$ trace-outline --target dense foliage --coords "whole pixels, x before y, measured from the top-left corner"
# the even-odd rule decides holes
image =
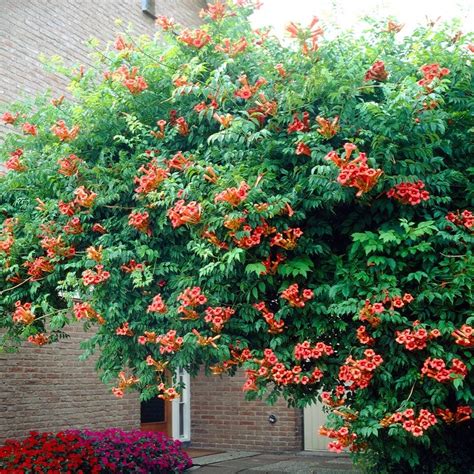
[[[10,171],[0,181],[0,210],[4,226],[0,240],[0,303],[5,348],[25,339],[40,346],[62,337],[64,326],[76,318],[98,327],[86,347],[87,354],[100,347],[98,367],[106,383],[118,377],[113,392],[119,397],[129,387],[140,390],[144,399],[156,396],[172,400],[180,389],[169,377],[180,366],[194,374],[202,364],[215,374],[231,373],[243,365],[248,377],[244,389],[249,397],[285,398],[298,408],[319,399],[332,411],[323,433],[332,438],[329,447],[336,452],[348,447],[376,472],[461,472],[471,459],[474,345],[471,284],[474,273],[472,249],[472,167],[474,110],[471,37],[445,25],[427,25],[403,37],[400,24],[372,21],[366,30],[326,39],[316,18],[307,27],[288,25],[289,41],[281,41],[266,30],[253,31],[246,17],[253,11],[249,1],[241,0],[234,5],[213,4],[203,14],[205,25],[196,30],[185,29],[166,18],[159,18],[157,38],[135,38],[123,33],[107,51],[96,50],[96,66],[68,71],[74,100],[39,98],[34,102],[16,104],[2,117],[18,131],[8,136],[0,151]]]
[[[121,473],[161,474],[181,473],[192,465],[191,459],[181,448],[181,443],[170,439],[162,433],[156,433],[137,431],[124,431],[116,429],[109,429],[104,431],[72,430],[56,433],[46,433],[30,432],[29,436],[22,440],[8,440],[0,448],[0,473],[10,474],[43,473]]]

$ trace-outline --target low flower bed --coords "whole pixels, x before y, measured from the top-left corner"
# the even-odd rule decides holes
[[[138,473],[149,474],[180,473],[192,465],[191,459],[181,448],[181,442],[173,440],[161,433],[134,431],[124,431],[117,429],[109,429],[104,431],[73,430],[56,433],[43,433],[33,432],[24,440],[8,440],[0,448],[0,474],[12,474],[43,473],[53,474],[72,473]]]

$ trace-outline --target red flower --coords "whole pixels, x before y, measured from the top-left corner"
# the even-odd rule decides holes
[[[103,270],[103,265],[96,265],[95,270],[91,269],[85,270],[82,274],[82,280],[84,285],[87,286],[92,285],[96,285],[106,281],[106,280],[110,278],[110,273]]]
[[[242,181],[238,188],[232,187],[227,189],[216,195],[214,201],[215,203],[223,201],[228,202],[231,206],[235,207],[245,200],[250,189],[250,188],[245,181]]]
[[[150,222],[149,221],[149,216],[148,212],[131,211],[133,212],[129,216],[129,222],[128,220],[129,225],[135,228],[139,231],[145,233],[149,236],[153,233],[149,227]]]
[[[157,294],[153,299],[152,303],[148,306],[147,310],[148,314],[150,312],[155,312],[159,313],[164,314],[167,312],[167,308],[165,304],[162,299],[161,294]]]
[[[22,129],[25,134],[29,134],[33,136],[36,136],[37,134],[37,127],[30,123],[26,122],[22,125]]]
[[[70,141],[76,138],[78,134],[80,129],[78,125],[73,126],[71,129],[68,129],[64,121],[60,119],[55,125],[51,127],[51,132],[58,137],[60,141]]]
[[[6,112],[2,114],[1,119],[4,123],[9,124],[15,124],[19,116],[19,112],[14,115],[9,112]]]
[[[301,295],[297,283],[291,285],[285,290],[281,294],[281,298],[285,299],[289,302],[290,306],[300,308],[304,307],[306,302],[313,299],[314,295],[313,291],[308,289],[302,290]]]
[[[317,129],[317,132],[321,134],[324,138],[329,139],[333,137],[338,131],[340,127],[338,123],[339,121],[339,116],[334,117],[331,121],[322,117],[317,116],[316,120],[318,124],[322,127]]]
[[[309,146],[302,142],[299,142],[297,145],[295,153],[297,154],[295,155],[304,155],[311,156],[311,150]]]
[[[418,204],[422,201],[426,201],[431,197],[428,191],[424,190],[424,183],[420,180],[415,183],[403,182],[396,185],[387,192],[387,196],[396,200],[403,204],[407,205],[408,204],[413,206]]]
[[[342,186],[353,187],[357,189],[356,197],[360,197],[361,195],[370,191],[377,183],[379,178],[383,172],[381,169],[376,169],[370,168],[367,164],[367,158],[365,153],[359,153],[359,156],[350,160],[352,153],[356,148],[354,144],[349,143],[344,144],[345,156],[343,160],[335,151],[331,151],[325,158],[332,161],[340,168],[340,172],[338,176],[337,180]]]
[[[211,37],[204,31],[200,29],[190,30],[186,29],[178,36],[178,40],[179,40],[188,45],[195,48],[200,49],[211,41]]]
[[[388,73],[385,69],[384,61],[379,60],[374,63],[366,73],[364,79],[366,82],[371,80],[381,82],[385,81],[388,77]]]
[[[173,227],[176,228],[182,225],[186,224],[190,224],[194,225],[199,223],[201,216],[202,210],[201,205],[194,201],[192,201],[187,204],[186,205],[184,200],[180,200],[175,203],[175,206],[168,211],[168,216],[171,221]]]

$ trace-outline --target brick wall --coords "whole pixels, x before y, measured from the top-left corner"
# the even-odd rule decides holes
[[[140,428],[140,408],[137,393],[129,393],[122,399],[118,399],[111,393],[110,388],[100,382],[94,368],[94,358],[80,362],[79,357],[82,352],[79,345],[86,335],[78,324],[67,330],[71,337],[53,345],[40,347],[26,344],[16,353],[0,354],[0,442],[9,437],[22,437],[32,430],[57,430],[75,428],[85,428],[100,429],[110,427],[129,429]]]
[[[64,78],[45,72],[38,58],[40,53],[50,56],[58,54],[65,59],[66,64],[90,64],[89,51],[83,43],[91,37],[97,38],[103,43],[114,39],[119,28],[114,24],[117,18],[124,19],[124,26],[131,22],[135,33],[152,35],[157,31],[153,18],[141,12],[141,0],[0,0],[0,70],[2,75],[0,83],[0,110],[6,108],[6,104],[21,97],[51,89],[60,96],[64,91],[68,83]],[[173,17],[179,22],[188,26],[195,25],[199,22],[198,12],[206,4],[205,0],[155,0],[155,15],[165,15]],[[0,124],[0,135],[7,128]]]
[[[283,400],[272,406],[259,401],[245,401],[242,386],[245,380],[244,374],[240,373],[233,378],[212,376],[207,377],[202,373],[191,381],[191,442],[193,447],[210,447],[257,451],[297,451],[303,449],[303,425],[302,410],[288,408]],[[274,425],[269,423],[268,418],[272,413],[277,417],[277,421]]]
[[[81,353],[79,343],[85,336],[77,326],[71,333],[71,338],[57,345],[40,348],[25,346],[17,354],[0,354],[0,441],[8,437],[23,436],[30,430],[55,430],[77,427],[103,428],[108,427],[139,428],[140,419],[138,399],[136,395],[127,396],[124,400],[117,400],[98,379],[93,367],[93,361],[81,362],[77,359]],[[67,79],[45,72],[37,56],[42,53],[48,56],[58,54],[64,58],[66,64],[90,64],[89,51],[83,43],[91,37],[96,37],[103,43],[114,39],[118,28],[115,24],[115,19],[122,18],[125,24],[132,23],[135,33],[152,35],[156,30],[153,19],[141,12],[141,0],[0,0],[0,110],[8,109],[8,103],[21,97],[51,89],[56,96],[64,93],[67,85]],[[205,0],[155,0],[155,13],[174,17],[177,21],[190,26],[199,23],[198,12],[205,4]],[[7,129],[0,124],[0,136]]]

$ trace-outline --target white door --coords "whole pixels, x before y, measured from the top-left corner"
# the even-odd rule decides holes
[[[319,435],[319,428],[326,423],[326,416],[322,409],[322,405],[320,403],[316,403],[304,408],[304,449],[310,451],[327,451],[327,446],[330,441],[328,437]]]

